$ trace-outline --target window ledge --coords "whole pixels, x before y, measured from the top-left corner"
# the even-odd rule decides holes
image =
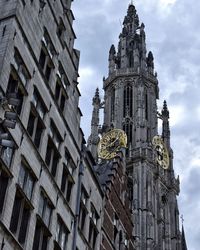
[[[9,177],[13,178],[13,174],[12,173],[8,167],[4,162],[1,157],[0,160],[0,167],[1,165],[0,170],[2,168],[6,173],[8,176]]]
[[[16,187],[19,192],[24,198],[28,205],[31,210],[35,209],[34,208],[34,207],[29,199],[26,195],[21,187],[18,183],[16,183]]]
[[[40,225],[43,227],[44,227],[45,230],[48,236],[49,237],[53,236],[52,235],[49,229],[46,224],[45,224],[43,220],[39,214],[36,214],[36,216]]]
[[[12,238],[12,239],[17,246],[18,247],[14,249],[18,250],[17,249],[23,250],[24,249],[20,244],[14,235],[15,234],[11,234],[13,233],[6,227],[4,223],[0,220],[0,227],[3,228],[3,229],[6,233],[8,236],[8,237]]]

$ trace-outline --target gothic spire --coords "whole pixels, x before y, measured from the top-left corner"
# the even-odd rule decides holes
[[[137,12],[134,5],[131,3],[128,8],[127,13],[127,14],[124,19],[123,24],[124,25],[123,32],[124,35],[129,34],[134,34],[139,25],[139,18],[137,14]]]
[[[132,1],[128,7],[126,16],[124,18],[122,32],[119,37],[119,41],[118,50],[116,54],[114,45],[112,45],[109,54],[109,74],[113,74],[115,70],[126,68],[134,68],[137,73],[140,69],[140,67],[143,71],[147,71],[146,53],[145,30],[144,32],[145,25],[142,23],[140,26],[138,14],[135,7]],[[152,66],[150,71],[154,72],[153,71]]]

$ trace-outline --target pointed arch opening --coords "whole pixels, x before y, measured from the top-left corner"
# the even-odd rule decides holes
[[[128,118],[123,125],[123,129],[127,136],[127,143],[128,149],[131,145],[132,147],[132,139],[133,135],[132,137],[133,133],[133,125],[132,123]]]
[[[124,98],[123,111],[123,115],[124,119],[126,117],[132,117],[133,113],[133,88],[129,83],[128,85],[124,87]]]
[[[111,114],[110,119],[111,117],[111,122],[115,121],[114,120],[115,112],[115,88],[112,88],[111,91]]]

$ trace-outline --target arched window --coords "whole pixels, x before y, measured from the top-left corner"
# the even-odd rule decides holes
[[[149,117],[148,110],[148,96],[146,91],[145,96],[145,119],[148,120],[148,115]]]
[[[111,91],[111,122],[115,121],[114,120],[115,110],[115,90],[114,87]]]
[[[130,116],[128,117],[132,117],[133,113],[133,92],[132,87],[131,85],[127,85],[126,87],[125,85],[124,92],[124,100],[123,115],[125,117]]]
[[[131,143],[132,145],[132,134],[133,126],[131,121],[126,121],[123,126],[123,129],[127,136],[127,145],[128,147]]]
[[[129,68],[135,67],[134,66],[134,62],[133,55],[133,51],[130,51],[129,56]]]

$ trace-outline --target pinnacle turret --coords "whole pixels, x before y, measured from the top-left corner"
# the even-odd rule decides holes
[[[93,105],[96,105],[94,104],[99,105],[100,103],[99,90],[97,87],[93,100]]]
[[[109,74],[112,74],[114,71],[116,67],[116,52],[115,47],[112,43],[109,53]]]
[[[168,109],[166,100],[164,100],[162,112],[161,112],[163,124],[162,125],[162,136],[166,143],[169,148],[170,146],[170,134],[169,119],[169,111]]]
[[[147,65],[148,72],[151,74],[154,74],[154,58],[152,53],[151,50],[148,54],[146,61]]]
[[[91,133],[88,139],[87,145],[89,150],[90,150],[95,160],[97,159],[97,147],[99,140],[99,135],[98,137],[99,129],[99,112],[101,104],[101,101],[99,95],[99,89],[97,88],[94,95],[92,105],[93,103],[93,109],[91,125]]]
[[[169,110],[168,109],[166,100],[164,100],[162,112],[162,117],[167,117],[165,118],[169,119]]]

